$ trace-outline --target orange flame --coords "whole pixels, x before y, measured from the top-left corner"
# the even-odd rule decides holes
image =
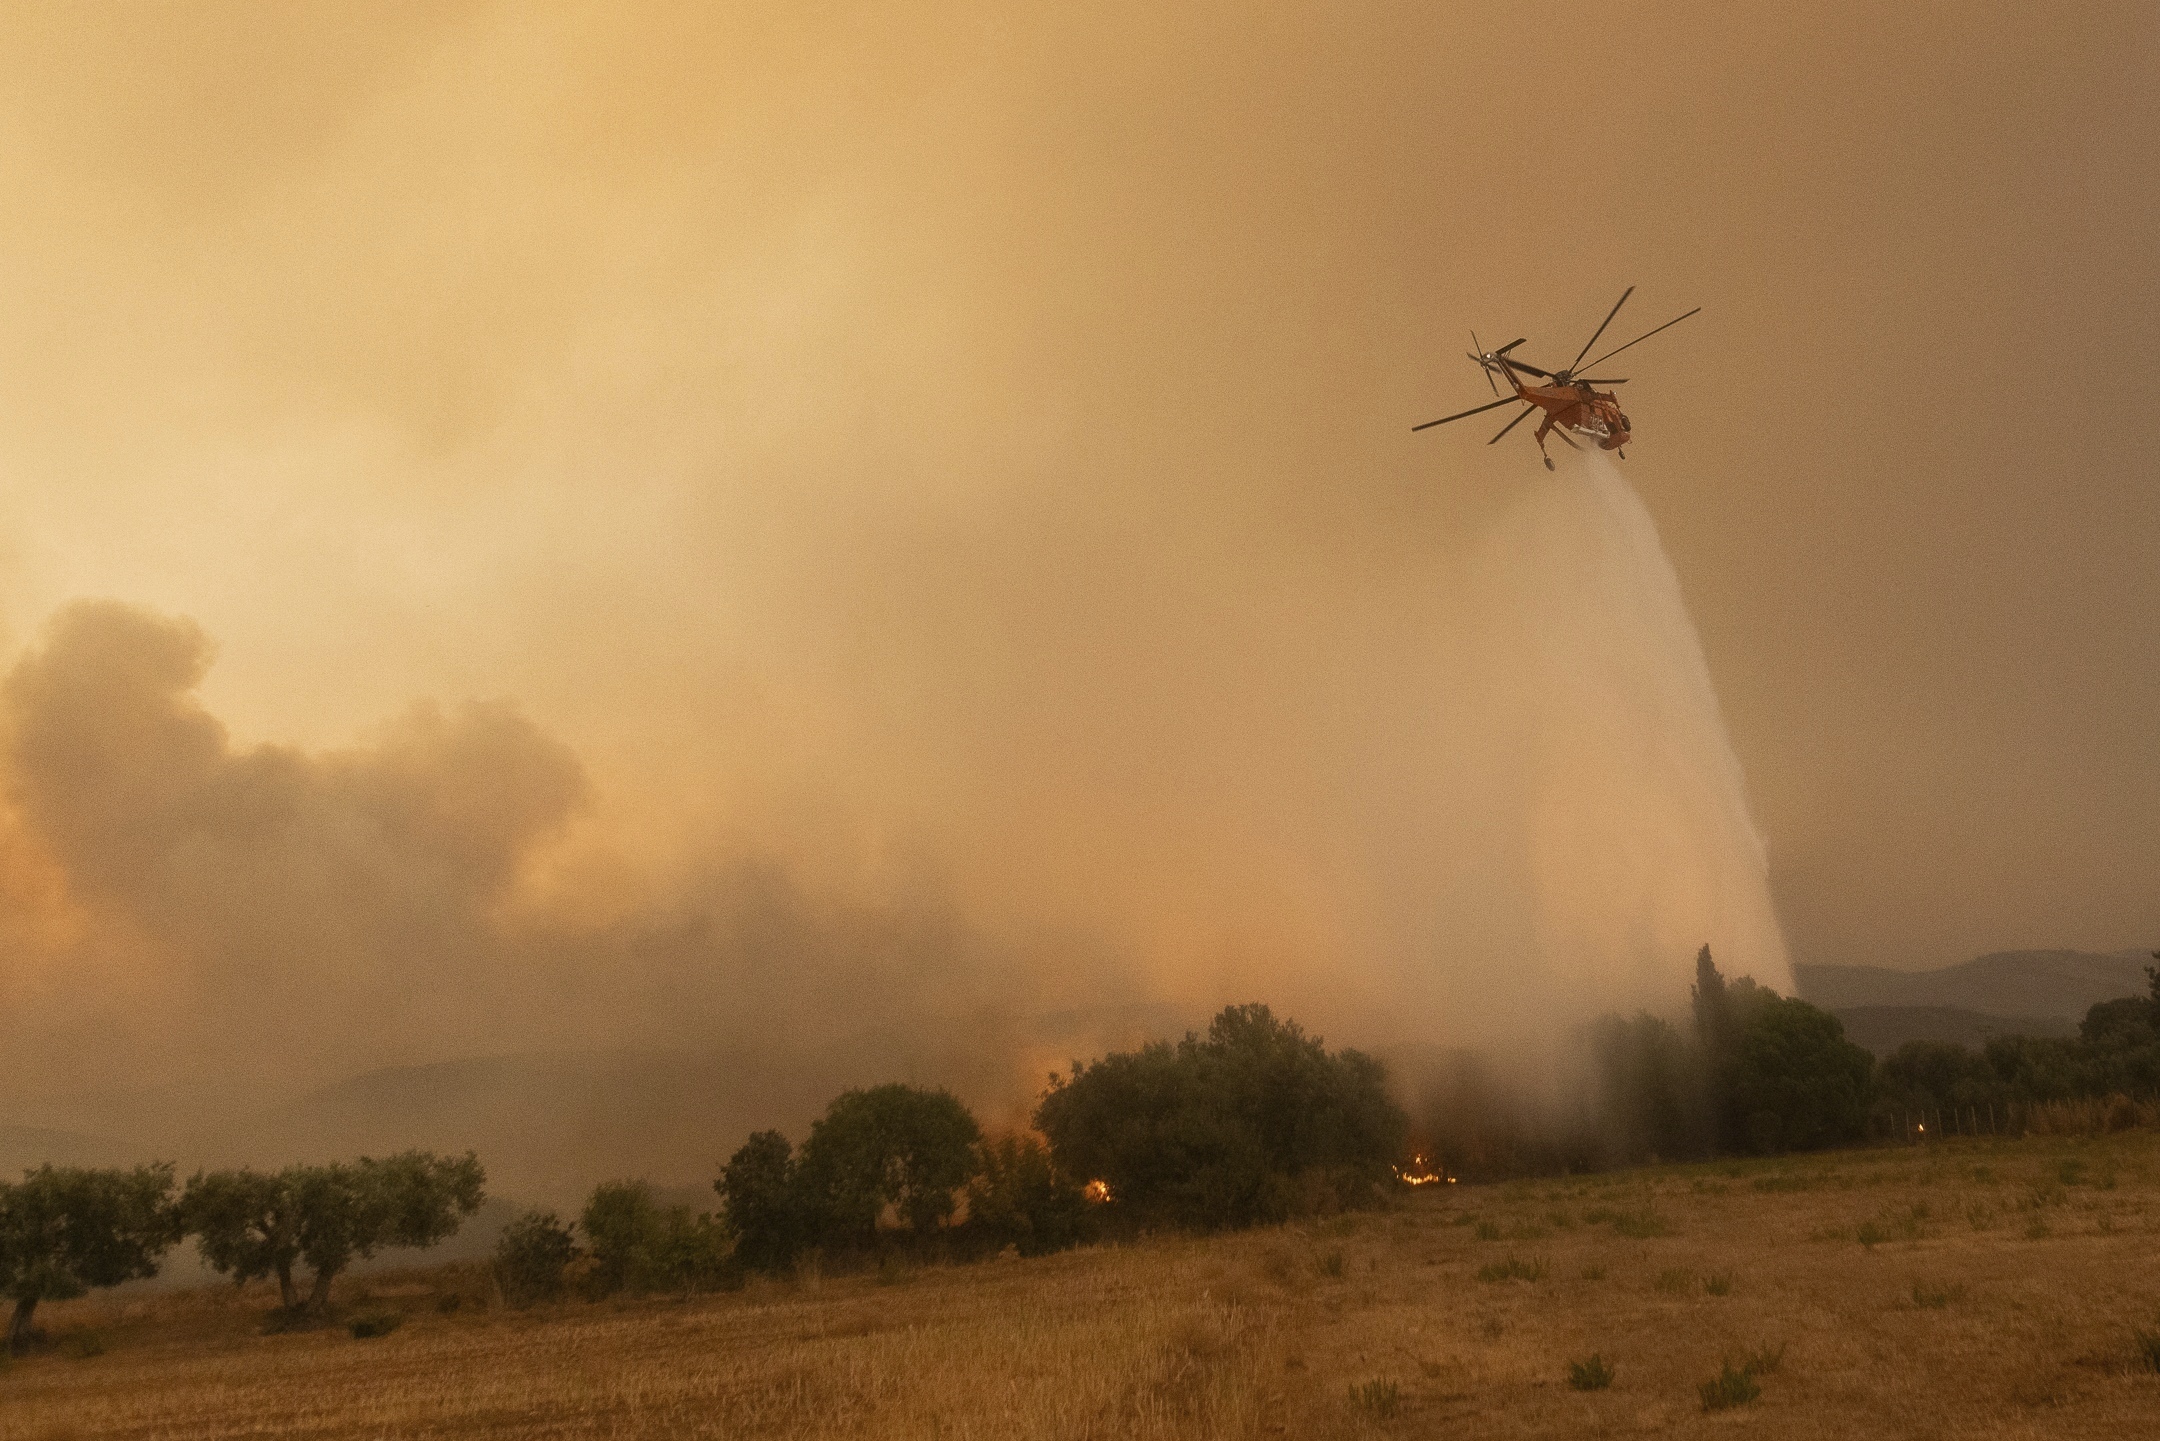
[[[1412,1156],[1409,1166],[1398,1166],[1393,1168],[1394,1174],[1402,1183],[1414,1187],[1444,1182],[1454,1185],[1456,1178],[1434,1168],[1427,1156],[1421,1154]]]
[[[1083,1188],[1083,1194],[1086,1200],[1096,1203],[1108,1203],[1112,1198],[1111,1188],[1106,1181],[1099,1179],[1088,1181]]]

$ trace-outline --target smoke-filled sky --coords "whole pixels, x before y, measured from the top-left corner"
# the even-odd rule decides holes
[[[1596,725],[1595,694],[1524,661],[1574,594],[1525,529],[1553,499],[1525,429],[1488,449],[1485,419],[1412,436],[1409,425],[1485,399],[1467,331],[1558,366],[1630,283],[1618,339],[1700,304],[1703,314],[1616,362],[1638,435],[1625,464],[1671,551],[1747,784],[1795,959],[1930,967],[2013,946],[2116,948],[2160,942],[2160,496],[2150,445],[2160,206],[2160,14],[2151,5],[1648,5],[1537,17],[1489,4],[1092,6],[203,4],[9,5],[0,42],[0,606],[10,821],[0,843],[8,1045],[48,1058],[54,1085],[212,1073],[286,1080],[482,1051],[845,1035],[918,1012],[950,1018],[1266,998],[1348,1040],[1473,1031],[1537,1004],[1540,859],[1523,751]],[[1629,910],[1632,925],[1684,974],[1692,939]],[[1561,909],[1620,910],[1591,874]]]

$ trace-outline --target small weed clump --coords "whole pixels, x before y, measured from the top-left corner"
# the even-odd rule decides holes
[[[1317,1268],[1322,1276],[1332,1279],[1341,1279],[1345,1271],[1345,1259],[1343,1251],[1337,1249],[1329,1252],[1318,1259]]]
[[[354,1317],[349,1325],[350,1334],[356,1339],[371,1339],[389,1335],[403,1325],[404,1317],[396,1312],[383,1311],[367,1313]]]
[[[1478,1273],[1478,1279],[1487,1282],[1498,1282],[1516,1279],[1535,1281],[1543,1279],[1548,1272],[1544,1260],[1524,1261],[1510,1254],[1504,1261],[1485,1265]]]
[[[2027,1225],[2024,1235],[2030,1240],[2037,1240],[2045,1238],[2051,1234],[2050,1228],[2047,1222],[2043,1219],[2037,1217]]]
[[[94,1329],[82,1329],[67,1333],[58,1339],[56,1347],[60,1354],[72,1359],[89,1359],[104,1355],[108,1347],[102,1333]]]
[[[1712,1296],[1723,1297],[1731,1292],[1733,1284],[1732,1274],[1720,1272],[1706,1276],[1703,1281],[1703,1286],[1706,1293]]]
[[[1751,1373],[1744,1369],[1737,1369],[1727,1360],[1718,1376],[1702,1383],[1698,1387],[1702,1408],[1706,1412],[1722,1410],[1753,1402],[1760,1396],[1760,1388]]]
[[[1584,1267],[1581,1272],[1581,1279],[1588,1281],[1601,1281],[1607,1278],[1607,1269],[1602,1265],[1593,1264]]]
[[[1798,1192],[1812,1189],[1815,1183],[1810,1177],[1786,1173],[1758,1177],[1753,1183],[1753,1189],[1759,1192],[1770,1193]]]
[[[1779,1370],[1787,1348],[1782,1342],[1774,1348],[1767,1343],[1763,1343],[1750,1352],[1744,1353],[1741,1359],[1741,1369],[1751,1376],[1772,1374]]]
[[[1476,1238],[1481,1241],[1495,1241],[1502,1238],[1503,1230],[1497,1223],[1481,1220],[1476,1223],[1475,1230]]]
[[[1596,1352],[1585,1360],[1569,1363],[1568,1382],[1571,1388],[1580,1391],[1590,1391],[1606,1389],[1611,1385],[1615,1374],[1611,1366]]]
[[[1864,1248],[1872,1250],[1874,1246],[1889,1239],[1888,1234],[1872,1220],[1861,1224],[1854,1232],[1854,1237]]]
[[[1675,1294],[1685,1293],[1691,1289],[1694,1281],[1692,1273],[1683,1269],[1668,1269],[1660,1273],[1653,1283],[1654,1289],[1662,1293]]]
[[[1961,1301],[1966,1293],[1963,1285],[1954,1285],[1938,1287],[1928,1285],[1917,1279],[1912,1284],[1911,1295],[1914,1306],[1921,1309],[1942,1309],[1957,1301]]]
[[[1645,1239],[1665,1236],[1671,1234],[1671,1227],[1667,1221],[1647,1206],[1642,1211],[1621,1214],[1613,1223],[1615,1231],[1622,1236],[1635,1239]]]
[[[1639,1211],[1624,1211],[1611,1208],[1597,1208],[1585,1213],[1584,1220],[1592,1224],[1611,1224],[1618,1235],[1638,1239],[1666,1236],[1672,1233],[1669,1223],[1646,1203]]]
[[[2132,1333],[2134,1346],[2141,1365],[2148,1370],[2160,1372],[2160,1329],[2134,1328]]]
[[[2066,1204],[2067,1196],[2065,1188],[2058,1183],[2040,1182],[2030,1187],[2019,1203],[2020,1209],[2031,1210],[2041,1210]]]
[[[1396,1382],[1377,1378],[1360,1384],[1354,1384],[1349,1388],[1350,1400],[1355,1407],[1378,1419],[1387,1419],[1396,1415],[1400,1408],[1400,1392]]]

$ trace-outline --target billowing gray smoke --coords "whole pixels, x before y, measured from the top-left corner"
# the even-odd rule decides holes
[[[197,700],[211,645],[194,625],[107,601],[69,606],[16,665],[4,688],[15,968],[8,1019],[18,1092],[51,1118],[260,1153],[336,1140],[513,1146],[511,1173],[563,1191],[599,1163],[692,1175],[742,1126],[798,1122],[838,1086],[893,1075],[955,1085],[999,1121],[1018,1120],[1045,1070],[1096,1047],[1174,1028],[1229,1000],[1261,998],[1345,1041],[1399,1052],[1470,1043],[1513,1058],[1518,1079],[1594,1011],[1681,1005],[1694,946],[1711,942],[1729,970],[1790,984],[1741,780],[1674,577],[1639,501],[1602,459],[1524,492],[1481,533],[1448,586],[1414,603],[1451,628],[1336,670],[1352,709],[1325,727],[1302,728],[1307,683],[1262,672],[1222,731],[1236,755],[1257,726],[1273,763],[1265,769],[1155,766],[1170,794],[1149,807],[1220,847],[1198,879],[1166,870],[1152,900],[1118,861],[1100,864],[1095,916],[1043,905],[1026,926],[971,916],[967,869],[864,899],[754,849],[719,850],[658,880],[578,834],[593,789],[576,755],[504,703],[414,708],[352,748],[320,753],[236,744]],[[1167,897],[1216,930],[1177,944],[1139,924]],[[1116,733],[1130,710],[1159,726],[1167,695],[1132,692],[1081,723]],[[289,1109],[294,1089],[386,1067],[411,1069]],[[1240,894],[1304,927],[1257,930],[1217,907]],[[1087,816],[1086,790],[1048,821]]]

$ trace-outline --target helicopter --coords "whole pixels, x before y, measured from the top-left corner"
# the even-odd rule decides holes
[[[1625,459],[1624,446],[1631,438],[1631,424],[1612,391],[1595,388],[1627,383],[1625,379],[1589,378],[1581,373],[1701,311],[1700,306],[1602,355],[1585,367],[1582,362],[1634,291],[1630,285],[1566,370],[1548,371],[1515,358],[1509,353],[1526,341],[1521,337],[1493,351],[1484,351],[1472,331],[1473,345],[1480,348],[1469,356],[1486,373],[1489,384],[1497,395],[1496,375],[1506,378],[1513,393],[1485,405],[1411,427],[1416,432],[1518,402],[1525,406],[1488,444],[1495,444],[1536,409],[1545,413],[1535,436],[1548,471],[1556,467],[1545,445],[1547,434],[1556,432],[1572,448],[1580,449],[1568,432],[1584,436]],[[1543,379],[1546,385],[1526,385],[1521,377],[1525,374]]]

